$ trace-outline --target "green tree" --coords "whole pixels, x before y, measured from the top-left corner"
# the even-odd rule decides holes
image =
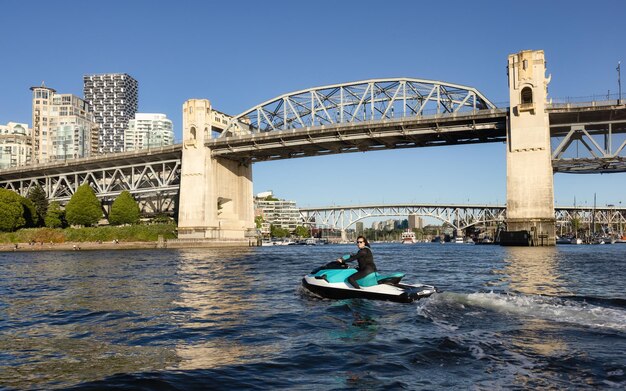
[[[282,238],[286,237],[289,235],[289,231],[286,229],[282,228],[278,226],[270,225],[270,231],[271,237],[275,237]]]
[[[264,221],[263,216],[261,215],[257,216],[255,216],[255,225],[257,229],[261,229],[262,228],[262,224]]]
[[[577,217],[572,217],[571,222],[572,230],[576,237],[579,230],[582,226],[582,223],[580,218],[576,216]]]
[[[295,230],[294,231],[294,235],[300,238],[302,238],[309,237],[310,235],[309,229],[303,226],[297,226]]]
[[[37,226],[43,225],[46,216],[49,205],[47,197],[45,192],[41,186],[39,185],[31,188],[27,196],[27,197],[33,204],[35,208],[38,222]]]
[[[65,217],[65,213],[62,209],[59,203],[55,201],[49,204],[45,218],[45,226],[51,228],[62,228],[66,226]]]
[[[123,191],[115,200],[112,205],[108,220],[112,225],[135,224],[139,221],[140,211],[138,204],[128,191]]]
[[[102,217],[102,212],[101,205],[90,185],[86,183],[79,187],[66,206],[65,210],[67,222],[72,225],[85,226],[91,226],[96,224]]]
[[[28,209],[25,205],[24,198],[10,190],[4,189],[0,189],[0,231],[11,232],[23,227],[26,226],[27,222],[25,215],[25,209]]]
[[[23,208],[23,214],[25,222],[25,227],[35,227],[39,225],[39,217],[35,207],[31,200],[20,196],[20,200],[22,204]]]

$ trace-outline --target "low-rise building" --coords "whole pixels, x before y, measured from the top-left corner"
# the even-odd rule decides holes
[[[3,169],[25,165],[31,162],[33,152],[32,139],[32,129],[28,128],[28,124],[10,122],[6,125],[0,125],[0,169]]]
[[[265,235],[269,235],[271,225],[285,229],[291,232],[295,230],[297,226],[302,224],[299,210],[296,206],[296,202],[278,199],[274,197],[272,191],[256,194],[254,201],[256,215],[264,217],[261,226],[261,234]]]

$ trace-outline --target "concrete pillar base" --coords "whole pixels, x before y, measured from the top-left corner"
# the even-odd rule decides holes
[[[180,228],[179,226],[178,233],[178,239],[203,239],[220,241],[223,240],[239,240],[243,241],[256,240],[256,230],[244,228],[240,229],[226,229],[218,227],[188,227]]]
[[[556,243],[555,230],[555,219],[507,219],[507,232],[516,231],[527,231],[530,235],[530,246],[554,246]]]

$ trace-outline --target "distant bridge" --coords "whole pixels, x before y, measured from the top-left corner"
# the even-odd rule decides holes
[[[464,230],[472,226],[490,223],[504,223],[506,219],[506,206],[494,205],[425,204],[390,204],[386,205],[361,205],[300,208],[300,213],[303,221],[307,224],[319,227],[344,230],[365,219],[379,217],[407,217],[412,214],[422,217],[430,217],[448,224],[453,228],[459,230]],[[569,207],[562,207],[556,206],[555,211],[556,225],[567,225],[575,218],[580,220],[580,224],[587,225],[593,223],[626,229],[626,208],[610,206],[593,208],[573,206]]]

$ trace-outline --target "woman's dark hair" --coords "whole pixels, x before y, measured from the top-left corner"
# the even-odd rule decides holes
[[[357,237],[357,241],[361,239],[363,240],[366,247],[370,247],[370,245],[368,241],[364,236],[361,235]]]

